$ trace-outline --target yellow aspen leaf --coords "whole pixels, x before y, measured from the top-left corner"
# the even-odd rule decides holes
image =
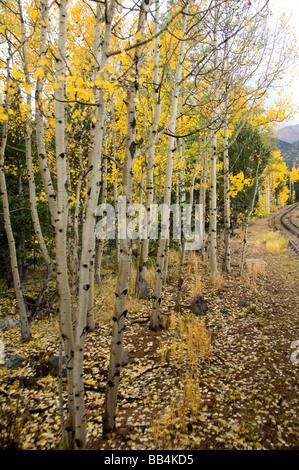
[[[41,79],[42,78],[44,77],[44,73],[42,67],[39,67],[36,71],[36,76]]]
[[[107,84],[106,82],[106,87],[109,92],[109,93],[113,93],[114,89],[114,87],[113,83],[109,82]]]
[[[109,97],[106,93],[103,97],[103,99],[107,100]]]
[[[0,119],[4,121],[8,120],[8,115],[7,115],[3,113],[0,114]]]
[[[82,77],[78,77],[76,80],[77,87],[78,86],[79,86],[83,85],[84,81],[83,81]]]
[[[140,31],[135,34],[135,38],[137,41],[141,39],[141,32]]]
[[[75,89],[74,85],[71,83],[69,83],[66,87],[67,91],[70,92],[74,91]]]
[[[25,75],[21,73],[18,71],[14,71],[13,74],[13,78],[17,79],[21,78],[25,78]]]
[[[78,98],[83,99],[88,99],[88,96],[85,90],[81,88],[81,89],[78,90],[77,93]]]
[[[53,86],[54,89],[58,89],[60,87],[59,83],[55,82],[54,81]]]
[[[105,65],[107,66],[105,66],[108,71],[113,72],[114,71],[114,67],[112,65],[108,64]]]

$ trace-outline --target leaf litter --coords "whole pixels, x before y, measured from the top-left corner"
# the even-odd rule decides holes
[[[187,261],[181,308],[179,312],[174,310],[177,278],[177,263],[173,262],[163,294],[162,312],[168,319],[168,328],[155,333],[148,329],[151,300],[137,300],[132,296],[123,346],[128,354],[127,364],[123,366],[119,390],[116,428],[109,439],[102,440],[102,417],[109,356],[111,326],[108,313],[112,309],[110,300],[105,305],[109,284],[114,286],[110,276],[99,288],[96,297],[97,321],[96,331],[88,334],[85,355],[85,368],[86,410],[88,426],[87,449],[144,450],[164,449],[211,450],[293,450],[299,448],[298,396],[298,364],[291,360],[293,342],[299,339],[299,319],[298,315],[299,279],[298,264],[288,251],[276,253],[267,252],[265,243],[256,243],[257,231],[269,231],[268,219],[258,219],[250,230],[247,250],[248,258],[265,260],[266,264],[259,270],[247,269],[241,278],[238,272],[241,249],[241,236],[232,237],[232,273],[212,282],[205,264],[199,256],[190,253]],[[60,406],[58,392],[58,378],[49,373],[48,358],[59,350],[57,323],[55,317],[41,319],[32,324],[33,341],[22,342],[18,329],[12,328],[1,332],[6,358],[18,355],[23,359],[22,366],[14,370],[0,366],[0,420],[1,436],[0,447],[32,450],[61,448]],[[201,317],[194,315],[189,308],[192,297],[196,292],[203,295],[209,306],[208,311]],[[1,318],[16,316],[13,294],[0,298]]]

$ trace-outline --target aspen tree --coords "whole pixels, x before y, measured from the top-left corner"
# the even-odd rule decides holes
[[[206,249],[206,232],[205,228],[206,212],[206,194],[207,184],[208,162],[208,158],[207,149],[205,148],[203,152],[202,162],[202,166],[200,178],[200,182],[199,203],[203,210],[203,222],[201,238],[202,238],[202,256],[204,260]]]
[[[106,388],[103,421],[103,435],[106,436],[113,430],[115,426],[118,386],[120,378],[123,346],[123,338],[125,326],[125,321],[127,313],[127,299],[131,260],[132,240],[127,229],[131,219],[131,214],[133,174],[133,163],[136,152],[136,99],[138,95],[138,83],[140,62],[142,53],[142,48],[137,42],[130,71],[130,75],[127,81],[127,94],[126,98],[127,114],[127,130],[125,156],[123,165],[122,176],[122,194],[125,199],[126,214],[122,222],[124,226],[120,228],[120,232],[125,229],[125,233],[120,238],[120,251],[119,266],[115,296],[115,304],[112,328],[112,335],[110,357],[108,375],[108,380]],[[142,40],[144,33],[147,14],[149,7],[149,0],[142,0],[139,12],[138,22],[136,30],[139,40]]]
[[[49,9],[48,0],[40,0],[40,16],[41,14],[39,43],[38,58],[38,62],[41,68],[42,74],[37,76],[35,92],[35,116],[36,138],[36,145],[41,175],[53,226],[55,228],[55,215],[57,211],[57,207],[56,192],[49,167],[45,138],[44,116],[43,101],[43,90],[45,70],[46,43],[48,30]]]
[[[118,193],[118,177],[116,167],[116,143],[115,120],[115,112],[113,100],[113,96],[111,99],[111,105],[112,127],[112,145],[113,167],[114,174],[113,185],[113,194],[114,204],[115,218],[117,222],[119,220],[119,216]],[[119,231],[117,226],[115,233],[116,239],[116,265],[118,270],[119,263],[120,251],[120,246]]]
[[[24,339],[31,339],[31,334],[27,317],[27,310],[25,302],[19,273],[15,241],[10,218],[9,200],[6,183],[5,168],[5,151],[7,143],[8,133],[8,118],[2,122],[2,136],[0,146],[0,187],[2,199],[4,222],[5,231],[7,236],[10,258],[13,280],[15,294],[19,311],[21,327],[21,334]],[[6,80],[5,101],[4,105],[7,117],[9,110],[9,92],[8,92],[10,81],[10,50],[7,61]]]
[[[36,204],[36,188],[32,157],[32,147],[31,143],[32,137],[32,120],[31,92],[27,90],[26,95],[27,110],[25,128],[25,149],[27,170],[29,186],[29,194],[31,214],[36,237],[44,260],[52,274],[54,271],[53,262],[50,256],[43,236]],[[26,85],[31,91],[29,73],[28,68],[29,66],[26,47],[27,38],[26,37],[25,24],[23,16],[22,4],[20,0],[18,0],[19,12],[21,27],[22,54],[24,73],[25,75]]]
[[[186,39],[185,35],[187,24],[187,18],[188,4],[187,2],[183,13],[181,30],[182,38],[180,42],[180,46],[172,92],[170,119],[168,127],[168,133],[169,131],[166,164],[166,169],[164,193],[164,198],[163,202],[167,208],[170,208],[171,202],[171,190],[173,167],[173,157],[175,149],[175,136],[176,124],[180,86],[185,55]],[[166,252],[166,238],[163,237],[163,232],[169,236],[169,216],[166,222],[166,227],[163,226],[164,222],[162,224],[157,257],[154,285],[153,301],[150,319],[150,329],[156,331],[161,328],[159,316],[160,309],[164,261]]]
[[[154,106],[153,117],[150,129],[148,156],[146,164],[146,202],[145,200],[147,237],[141,240],[139,267],[137,275],[138,282],[137,285],[137,295],[141,298],[146,298],[148,294],[147,277],[148,257],[151,228],[151,206],[154,200],[154,179],[155,157],[155,139],[157,135],[161,112],[160,84],[159,69],[160,36],[158,36],[160,12],[159,0],[156,0],[155,5],[155,14],[154,33],[155,37],[154,41],[153,64],[153,96]]]
[[[218,270],[217,261],[217,170],[216,172],[217,164],[217,137],[219,113],[218,106],[218,93],[217,91],[219,82],[218,79],[218,67],[219,65],[218,60],[217,43],[219,12],[216,0],[214,3],[215,7],[212,13],[213,17],[213,58],[214,76],[213,81],[214,107],[212,117],[212,131],[210,159],[210,174],[209,197],[209,265],[212,275],[216,275]]]
[[[252,199],[251,205],[247,218],[245,226],[244,234],[243,239],[243,245],[241,258],[240,267],[240,276],[242,275],[244,267],[245,261],[245,257],[247,244],[247,240],[248,228],[250,223],[254,208],[256,197],[258,191],[259,183],[259,164],[258,164],[256,173],[256,177],[254,193]]]
[[[179,310],[180,308],[183,282],[184,278],[184,265],[186,248],[187,240],[187,236],[191,230],[191,210],[193,209],[194,195],[194,189],[197,175],[200,162],[202,158],[201,152],[199,150],[198,156],[195,163],[192,175],[190,187],[190,197],[189,201],[190,213],[186,215],[185,229],[181,247],[180,252],[180,264],[178,284],[178,289],[176,301],[176,309]],[[200,233],[195,235],[200,237],[201,235]]]
[[[228,137],[229,123],[228,110],[227,108],[225,117],[224,134],[224,149],[223,155],[224,187],[224,248],[223,267],[223,271],[229,273],[231,272],[231,267],[230,244],[230,229],[231,225],[230,208],[230,184],[229,161],[229,156],[228,145],[229,141]],[[226,105],[227,107],[227,100]]]
[[[81,433],[76,432],[75,403],[75,393],[76,386],[75,382],[74,371],[78,362],[77,351],[75,352],[71,295],[68,279],[67,252],[68,205],[68,182],[65,141],[65,120],[64,97],[64,83],[66,59],[67,12],[68,0],[62,0],[59,5],[59,22],[57,56],[56,65],[56,74],[59,81],[59,88],[54,90],[55,106],[55,143],[57,174],[57,191],[55,220],[56,274],[59,299],[59,315],[60,331],[67,364],[67,378],[68,406],[66,422],[64,431],[65,447],[72,450],[76,447],[75,440],[81,445],[82,439]],[[77,405],[81,413],[80,405]],[[82,394],[82,390],[78,393]]]
[[[84,448],[86,439],[86,419],[84,401],[83,364],[83,357],[86,332],[94,328],[93,305],[93,295],[94,275],[95,247],[95,215],[98,202],[100,184],[101,182],[101,153],[103,145],[103,138],[106,101],[103,91],[100,89],[97,101],[96,120],[92,137],[92,144],[88,164],[89,175],[88,173],[87,188],[85,211],[83,219],[81,256],[79,269],[78,314],[76,323],[75,340],[75,347],[74,356],[77,352],[77,363],[74,372],[74,385],[75,391],[74,395],[75,415],[75,424],[76,436],[75,443],[77,448]],[[109,48],[111,36],[112,21],[115,13],[116,5],[115,1],[111,0],[105,11],[105,25],[102,37],[98,44],[97,26],[99,21],[100,11],[97,4],[96,25],[94,39],[94,51],[100,50],[100,54],[97,53],[94,58],[94,69],[104,69],[108,59],[107,55]]]
[[[97,244],[96,254],[95,265],[95,282],[98,284],[102,283],[101,282],[101,272],[102,258],[105,241],[105,240],[100,239]],[[102,191],[101,204],[106,204],[107,202],[107,158],[104,158],[103,166],[102,179]]]

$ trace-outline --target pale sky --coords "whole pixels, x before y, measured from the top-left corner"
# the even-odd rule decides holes
[[[296,35],[299,47],[299,0],[269,0],[270,7],[275,14],[280,15],[285,12],[287,18],[292,15],[289,22]],[[292,83],[291,87],[291,91],[293,99],[299,107],[299,62],[298,64],[298,72],[296,72],[298,79]],[[299,124],[299,112],[297,117],[293,120],[281,124],[279,127],[283,127],[296,124]],[[270,95],[273,100],[274,95],[272,92]],[[287,94],[289,89],[286,89]]]

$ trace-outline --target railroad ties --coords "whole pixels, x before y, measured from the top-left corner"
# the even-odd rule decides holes
[[[294,210],[299,208],[299,204],[298,203],[287,209],[280,217],[280,222],[283,227],[290,233],[294,234],[298,239],[299,237],[299,227],[293,220],[289,214],[289,213],[294,211]],[[291,252],[295,253],[297,261],[299,261],[299,248],[297,244],[293,241],[289,239],[289,244],[288,246],[291,251]],[[286,221],[287,215],[288,217],[288,224]]]

